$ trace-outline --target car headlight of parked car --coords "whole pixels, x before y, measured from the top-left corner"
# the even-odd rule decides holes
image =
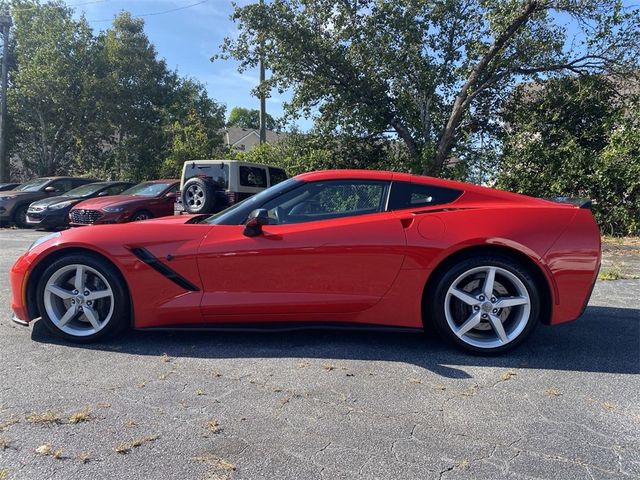
[[[104,212],[115,213],[119,213],[123,211],[124,211],[125,207],[119,206],[114,206],[112,207],[103,207],[102,210],[106,211]]]
[[[69,206],[74,202],[70,201],[65,201],[67,202],[62,202],[51,205],[47,208],[50,210],[58,210]]]

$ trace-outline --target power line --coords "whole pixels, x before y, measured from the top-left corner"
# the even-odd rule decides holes
[[[108,2],[110,0],[95,0],[86,2],[74,4],[65,4],[66,7],[77,7],[95,4]],[[15,12],[35,10],[46,6],[50,4],[45,4],[29,7],[11,9],[11,12]]]
[[[137,18],[142,17],[154,16],[166,14],[174,12],[191,8],[208,2],[210,0],[203,0],[192,4],[174,8],[162,11],[153,12],[141,14],[133,14],[132,16]],[[109,22],[113,21],[113,17],[106,19],[88,20],[89,23]]]

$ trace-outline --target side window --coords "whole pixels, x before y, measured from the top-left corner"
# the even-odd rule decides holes
[[[374,181],[345,180],[345,181],[310,182],[303,185],[266,203],[262,208],[266,209],[273,224],[299,223],[375,213],[383,210],[388,186],[388,182]]]
[[[285,171],[281,169],[277,168],[269,167],[270,185],[272,186],[277,184],[287,179],[287,175]]]
[[[64,193],[72,189],[74,186],[71,180],[69,179],[60,179],[62,180],[57,180],[52,182],[49,186],[55,188],[56,192],[63,193]]]
[[[256,167],[240,166],[239,169],[240,185],[247,187],[258,187],[267,188],[267,183],[266,171],[264,168]]]
[[[115,185],[110,187],[104,191],[106,195],[117,195],[119,194],[129,187],[130,186],[126,184],[123,184],[119,185]]]
[[[73,188],[90,183],[92,183],[92,181],[81,179],[72,179],[71,182],[71,188]]]
[[[462,193],[462,191],[443,187],[405,182],[395,182],[392,184],[388,210],[395,210],[411,208],[416,208],[449,203],[457,199]]]

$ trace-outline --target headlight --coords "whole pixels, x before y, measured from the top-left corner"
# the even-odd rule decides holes
[[[11,196],[0,196],[0,201],[3,201],[12,199],[16,197],[15,195]]]
[[[55,238],[59,237],[61,234],[61,232],[55,232],[50,234],[39,238],[33,242],[29,248],[29,250],[31,250],[44,243]]]
[[[48,208],[50,210],[58,210],[69,206],[74,202],[70,201],[64,201],[66,202],[62,202],[50,205]]]
[[[112,207],[103,207],[102,210],[106,211],[104,212],[114,213],[118,213],[124,211],[125,207],[119,206],[116,206]]]

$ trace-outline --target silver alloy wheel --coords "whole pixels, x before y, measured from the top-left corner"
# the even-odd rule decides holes
[[[192,184],[194,185],[189,186],[186,192],[186,199],[189,206],[199,208],[203,204],[204,192],[200,186],[196,184]]]
[[[529,321],[531,310],[531,301],[529,293],[523,282],[514,274],[508,270],[495,266],[481,266],[466,271],[453,282],[447,291],[444,304],[446,320],[451,331],[464,342],[474,347],[490,349],[503,346],[514,340],[523,332]]]
[[[48,317],[55,326],[66,334],[79,337],[92,335],[103,329],[112,318],[114,309],[114,295],[110,284],[100,272],[90,266],[79,264],[71,264],[58,269],[48,280],[44,292],[44,305]]]

